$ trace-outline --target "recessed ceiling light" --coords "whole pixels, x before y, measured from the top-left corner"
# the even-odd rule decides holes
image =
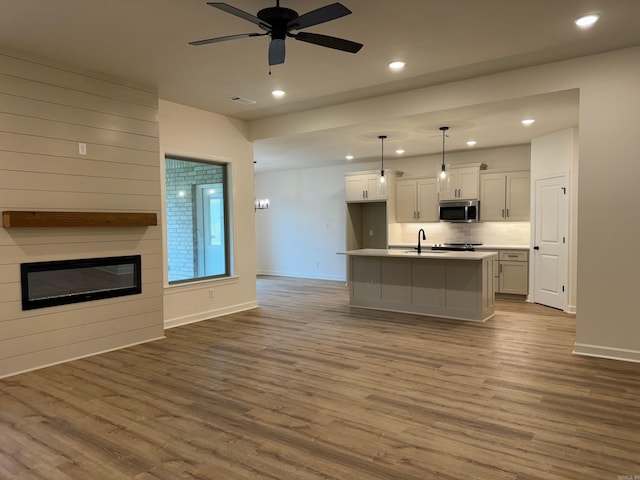
[[[346,160],[350,160],[349,161],[354,159],[354,156],[352,155],[346,155],[345,158]]]
[[[469,146],[475,146],[477,143],[478,142],[474,140],[471,140],[466,142],[466,144]]]
[[[272,89],[271,93],[274,97],[278,98],[282,97],[287,93],[283,90],[277,89],[273,90]]]
[[[592,26],[599,20],[600,16],[599,14],[589,14],[580,17],[574,20],[575,25],[579,27],[584,29],[588,28]]]
[[[396,154],[401,155],[405,153],[405,150],[403,149],[396,149],[395,152]]]
[[[528,126],[536,122],[535,121],[534,119],[525,119],[524,121],[523,119],[521,123],[526,126]]]
[[[397,71],[401,70],[405,67],[406,63],[406,62],[401,60],[397,60],[389,63],[388,66],[391,70]]]

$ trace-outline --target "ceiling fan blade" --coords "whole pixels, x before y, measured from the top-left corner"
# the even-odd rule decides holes
[[[274,65],[283,64],[285,60],[285,39],[272,39],[269,46],[269,52],[268,57],[270,66]]]
[[[298,17],[288,22],[286,27],[287,31],[295,30],[299,30],[330,21],[351,14],[351,10],[339,3],[334,3],[309,12]]]
[[[270,25],[259,18],[249,13],[244,11],[225,3],[221,2],[207,2],[207,4],[213,7],[248,21],[257,25],[264,30],[271,31],[271,25]]]
[[[207,39],[197,41],[189,42],[190,45],[197,46],[225,41],[230,40],[249,37],[262,36],[268,35],[268,33],[248,33],[244,34],[239,34],[226,36]]]
[[[326,47],[351,53],[356,53],[364,46],[362,44],[344,39],[330,36],[312,33],[301,32],[291,36],[297,40]]]

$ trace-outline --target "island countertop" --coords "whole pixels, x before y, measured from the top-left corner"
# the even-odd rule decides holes
[[[472,260],[477,261],[497,256],[497,252],[481,251],[457,251],[429,250],[427,246],[420,254],[414,250],[410,250],[406,251],[394,249],[362,249],[339,252],[337,253],[352,256],[384,257],[391,258],[407,258],[461,260]]]

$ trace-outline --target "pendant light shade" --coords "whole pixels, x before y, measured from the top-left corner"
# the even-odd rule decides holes
[[[445,144],[446,132],[449,130],[449,126],[443,126],[438,129],[442,132],[442,162],[440,171],[437,178],[438,192],[448,192],[450,187],[450,175],[446,168],[445,159]]]
[[[380,179],[380,183],[384,183],[385,181],[384,166],[384,140],[388,137],[385,135],[379,135],[378,137],[381,141],[381,168]]]

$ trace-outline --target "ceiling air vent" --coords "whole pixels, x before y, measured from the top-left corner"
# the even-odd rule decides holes
[[[232,97],[230,97],[230,100],[237,103],[244,105],[249,105],[256,104],[257,102],[252,100],[236,96]]]

